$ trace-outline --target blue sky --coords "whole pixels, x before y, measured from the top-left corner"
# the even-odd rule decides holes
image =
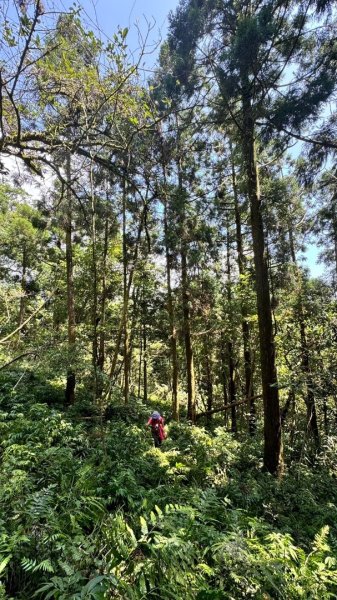
[[[312,243],[309,244],[305,253],[304,254],[306,260],[304,264],[310,269],[310,272],[313,277],[319,277],[323,276],[326,269],[324,265],[320,262],[318,262],[318,255],[320,251],[319,247]]]

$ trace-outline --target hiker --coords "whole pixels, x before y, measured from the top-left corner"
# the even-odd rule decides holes
[[[161,446],[163,439],[165,439],[164,424],[164,420],[158,411],[154,411],[147,422],[147,426],[151,426],[152,436],[153,436],[154,444],[156,448]]]

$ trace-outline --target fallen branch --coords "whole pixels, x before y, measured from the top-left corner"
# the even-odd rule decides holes
[[[46,299],[31,315],[18,327],[13,331],[2,339],[0,340],[0,344],[4,343],[13,336],[26,326],[45,306],[49,303],[52,298],[54,294],[53,294]]]
[[[244,400],[229,404],[222,406],[222,407],[203,412],[196,415],[196,419],[213,414],[225,411],[225,410],[229,409],[234,406],[237,406],[245,404],[250,402],[253,400],[257,399],[262,398],[262,394],[247,398]]]
[[[36,351],[29,351],[31,352],[26,352],[16,357],[7,363],[3,365],[0,367],[0,371],[3,370],[15,362],[27,356],[31,355],[35,356],[39,353]]]

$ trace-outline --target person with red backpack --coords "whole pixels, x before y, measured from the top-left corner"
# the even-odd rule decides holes
[[[162,443],[163,439],[165,439],[164,424],[164,420],[158,411],[154,411],[148,420],[147,425],[151,427],[151,430],[154,442],[155,447],[160,447]]]

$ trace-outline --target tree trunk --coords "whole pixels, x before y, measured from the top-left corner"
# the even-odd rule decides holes
[[[301,366],[306,382],[307,392],[305,398],[307,412],[307,416],[306,420],[307,424],[307,433],[313,437],[316,447],[319,447],[320,440],[315,401],[313,389],[313,383],[310,366],[309,350],[307,341],[306,328],[302,295],[302,275],[297,271],[297,277],[300,288],[298,300],[298,307],[300,332],[301,346]],[[295,267],[297,268],[297,262],[292,230],[290,226],[289,231],[289,237],[291,257]]]
[[[226,259],[227,281],[227,302],[229,314],[230,327],[228,333],[229,338],[227,342],[228,371],[229,375],[229,402],[231,405],[231,429],[232,433],[237,433],[237,428],[236,397],[236,389],[234,375],[235,368],[234,365],[234,358],[233,354],[234,350],[232,337],[233,335],[233,328],[232,319],[233,315],[232,298],[232,287],[231,272],[230,239],[230,229],[229,214],[227,211],[227,239],[226,248],[227,254]]]
[[[21,292],[19,312],[18,323],[18,327],[21,327],[25,317],[26,296],[27,292],[27,251],[25,245],[22,252],[22,270],[21,283]],[[20,333],[19,336],[20,338]]]
[[[178,188],[180,196],[181,208],[181,226],[180,230],[181,236],[181,247],[180,251],[181,257],[181,272],[182,294],[183,321],[184,327],[184,336],[186,360],[187,390],[188,399],[187,414],[188,419],[194,423],[196,418],[195,374],[194,369],[194,359],[191,335],[189,291],[188,280],[187,257],[187,234],[186,225],[185,202],[185,192],[183,182],[182,159],[180,154],[177,161],[178,177]],[[178,147],[179,154],[182,151]]]
[[[254,133],[254,123],[249,92],[249,82],[244,82],[243,103],[243,127],[242,146],[245,165],[248,197],[250,202],[251,222],[253,245],[255,272],[260,350],[261,373],[264,409],[264,467],[273,474],[277,474],[281,468],[282,456],[281,425],[278,386],[275,358],[275,348],[269,287],[267,258],[266,256],[260,193]]]
[[[123,205],[122,209],[123,211],[123,313],[124,321],[123,325],[124,333],[124,353],[123,351],[124,359],[124,401],[127,405],[129,401],[129,354],[130,350],[129,343],[128,310],[129,293],[128,282],[127,246],[126,233],[126,200],[127,196],[126,191],[126,180],[124,176],[123,181],[123,199],[122,197]]]
[[[309,356],[309,351],[306,336],[306,330],[301,299],[300,300],[300,326],[301,348],[301,362],[302,370],[305,376],[306,380],[307,391],[305,400],[307,412],[307,432],[313,437],[316,447],[319,447],[320,440],[319,439],[319,433],[315,400],[313,389],[313,382],[311,374]]]
[[[147,367],[147,338],[146,325],[144,322],[143,327],[143,399],[145,403],[148,401],[148,388]]]
[[[324,432],[326,436],[329,434],[329,426],[328,411],[327,400],[325,397],[323,400],[323,418],[324,428]]]
[[[93,163],[91,160],[90,171],[90,181],[91,203],[91,243],[92,265],[92,347],[92,362],[94,373],[93,401],[95,402],[100,393],[101,383],[101,377],[99,376],[98,359],[98,334],[97,330],[98,320],[98,287],[97,264],[97,243],[96,220],[96,200],[94,191],[93,172]]]
[[[129,271],[129,275],[125,293],[125,284],[124,287],[124,293],[122,314],[120,320],[115,348],[111,364],[110,373],[110,385],[108,394],[108,398],[110,397],[112,386],[112,382],[116,369],[117,361],[123,333],[124,326],[127,319],[127,315],[130,293],[132,285],[134,272],[137,262],[140,241],[144,225],[144,220],[145,212],[143,210],[138,229],[136,242],[132,260],[132,264]],[[123,281],[125,274],[124,272]]]
[[[194,361],[192,342],[191,338],[190,317],[189,295],[188,286],[187,260],[186,253],[186,246],[184,241],[182,241],[181,254],[182,287],[183,323],[184,321],[184,335],[186,359],[187,387],[188,400],[187,415],[188,419],[194,423],[195,421],[196,408],[195,397],[195,384]]]
[[[229,377],[229,404],[231,404],[231,433],[237,433],[237,425],[236,400],[236,394],[235,375],[235,371],[233,353],[233,344],[230,340],[227,345],[228,351]]]
[[[106,267],[108,250],[109,244],[108,245],[109,235],[109,220],[107,216],[105,224],[103,255],[102,289],[101,291],[100,314],[99,341],[98,354],[98,365],[101,372],[103,372],[105,360],[105,338],[106,316],[106,301],[107,297],[106,282]]]
[[[241,311],[241,323],[243,343],[244,353],[245,395],[247,399],[249,407],[249,433],[253,436],[256,432],[256,409],[254,400],[250,399],[254,397],[253,378],[253,371],[251,347],[251,335],[250,326],[248,320],[248,313],[244,300],[240,303]],[[230,143],[232,171],[232,182],[234,198],[235,217],[236,229],[236,237],[237,255],[239,271],[240,276],[244,276],[246,271],[245,266],[245,258],[243,250],[241,222],[241,218],[235,168],[231,143]]]
[[[66,161],[67,189],[66,198],[67,202],[66,213],[66,222],[65,226],[66,234],[66,272],[67,294],[68,335],[68,366],[66,387],[65,394],[65,403],[67,406],[72,405],[75,401],[75,396],[76,378],[73,366],[76,336],[75,303],[74,296],[73,263],[72,234],[72,193],[70,188],[71,180],[71,162],[70,153],[68,152]]]
[[[204,351],[206,359],[206,379],[207,401],[207,411],[208,413],[207,420],[209,424],[212,420],[212,416],[210,412],[213,408],[213,380],[212,375],[211,356],[211,352],[209,340],[206,337],[206,341]]]
[[[228,406],[229,404],[228,394],[227,387],[226,364],[225,342],[222,335],[221,342],[221,367],[223,398],[223,402],[224,406]],[[224,413],[224,423],[226,427],[228,423],[228,416],[227,409]]]
[[[170,328],[170,344],[171,354],[172,376],[172,416],[174,420],[179,421],[178,381],[178,368],[177,345],[177,334],[175,322],[173,299],[171,281],[171,258],[169,240],[168,208],[167,203],[166,180],[166,171],[165,166],[163,163],[164,183],[165,188],[164,195],[164,230],[165,244],[166,266],[167,298],[167,306]]]
[[[143,355],[143,333],[141,330],[140,334],[139,349],[139,354],[138,375],[138,386],[137,399],[140,400],[141,390],[141,377],[142,373]]]
[[[332,199],[332,223],[333,233],[334,253],[335,269],[334,278],[335,288],[337,288],[337,217],[336,210],[337,194],[334,194],[333,198]]]
[[[177,335],[175,320],[174,307],[171,280],[171,258],[169,234],[168,194],[167,187],[167,179],[166,160],[165,147],[160,124],[158,130],[161,148],[161,155],[163,179],[163,196],[164,218],[164,234],[165,246],[166,268],[167,298],[167,310],[169,319],[170,331],[171,370],[172,400],[172,416],[174,420],[179,421],[178,377]]]

